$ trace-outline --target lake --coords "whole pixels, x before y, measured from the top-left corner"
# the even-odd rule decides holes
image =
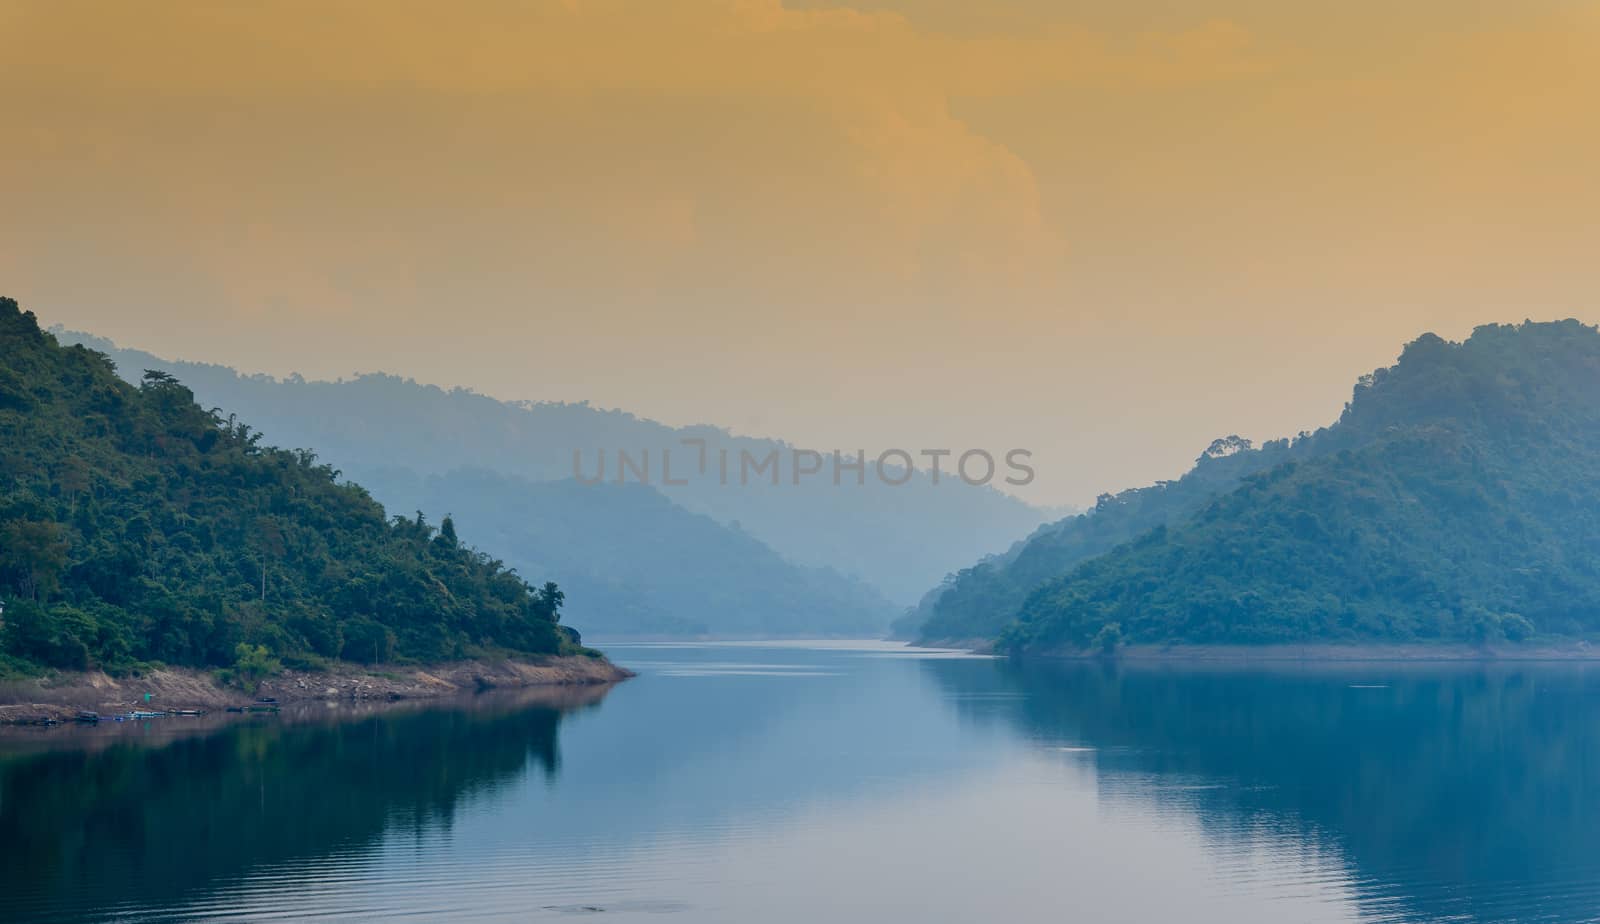
[[[299,714],[9,732],[0,742],[0,920],[33,922],[357,920],[807,922],[1148,921],[1223,922],[1600,921],[1600,665],[1330,665],[1247,668],[1195,665],[1023,664],[874,643],[606,645],[609,654],[640,677],[611,689],[492,693],[470,701],[360,713]]]

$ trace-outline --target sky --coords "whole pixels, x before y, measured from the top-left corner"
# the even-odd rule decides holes
[[[856,5],[772,0],[188,3],[0,0],[0,291],[55,322],[169,356],[324,379],[377,369],[511,399],[585,400],[677,424],[712,423],[821,449],[1030,449],[1038,478],[1020,493],[1039,504],[1066,504],[1180,474],[1215,436],[1274,438],[1333,422],[1358,376],[1387,363],[1424,330],[1458,340],[1479,323],[1569,317],[1600,321],[1600,2],[1571,0],[1284,3],[1279,0],[884,0]]]

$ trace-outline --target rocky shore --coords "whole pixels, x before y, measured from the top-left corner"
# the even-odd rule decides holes
[[[262,681],[255,690],[219,686],[210,672],[177,668],[148,671],[139,676],[113,677],[100,672],[60,673],[41,678],[0,684],[0,724],[30,724],[71,721],[81,710],[109,716],[137,710],[154,711],[201,710],[212,712],[249,708],[265,698],[278,705],[330,702],[382,703],[442,697],[484,690],[547,686],[585,686],[609,684],[631,677],[632,673],[604,659],[572,656],[525,660],[461,661],[423,667],[394,665],[341,665],[325,671],[286,670]]]

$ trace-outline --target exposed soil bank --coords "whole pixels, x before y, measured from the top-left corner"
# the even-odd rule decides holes
[[[975,654],[983,654],[987,655],[995,653],[992,640],[977,638],[970,639],[937,639],[905,642],[909,647],[933,649],[946,649],[966,651]]]
[[[183,739],[208,735],[244,723],[269,723],[276,727],[311,724],[336,724],[421,710],[502,711],[539,707],[567,712],[599,703],[615,686],[609,683],[547,684],[512,689],[506,688],[408,700],[338,699],[299,701],[282,706],[270,714],[255,712],[235,713],[217,709],[200,716],[175,716],[121,722],[104,719],[95,725],[67,721],[49,729],[35,725],[0,724],[0,761],[45,751],[64,750],[91,752],[123,744],[159,745]]]
[[[61,673],[45,678],[0,684],[0,723],[32,723],[43,719],[70,720],[82,709],[108,716],[131,711],[208,710],[248,707],[260,698],[272,698],[280,705],[317,702],[385,702],[433,698],[486,689],[610,684],[634,675],[604,659],[576,656],[539,659],[455,662],[424,667],[341,665],[326,671],[285,671],[262,682],[255,692],[218,685],[210,672],[178,668],[151,671],[139,677],[114,678],[100,672]]]

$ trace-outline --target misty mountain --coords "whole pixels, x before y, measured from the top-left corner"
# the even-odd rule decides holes
[[[463,389],[445,389],[381,373],[332,382],[242,374],[224,366],[168,360],[88,335],[62,331],[58,336],[108,354],[125,376],[136,377],[146,368],[170,372],[196,393],[198,400],[249,421],[276,444],[311,447],[357,482],[384,482],[377,474],[400,467],[419,477],[448,474],[468,459],[472,466],[532,481],[555,481],[594,476],[605,453],[605,480],[617,480],[620,452],[645,469],[651,486],[682,507],[738,529],[802,566],[831,568],[869,583],[901,606],[910,603],[950,571],[1006,545],[1046,519],[1040,510],[988,486],[974,487],[947,475],[936,485],[920,470],[899,487],[878,482],[870,454],[865,486],[849,471],[834,485],[830,457],[820,472],[794,484],[794,446],[776,440],[741,437],[712,426],[672,427],[617,410],[602,410],[586,404],[503,402]],[[779,467],[741,479],[743,453],[759,464],[776,452]],[[688,484],[665,484],[665,474]],[[490,549],[511,559],[511,549]]]
[[[1035,651],[1132,642],[1265,642],[1319,640],[1521,640],[1533,635],[1581,636],[1600,631],[1600,331],[1573,321],[1480,327],[1463,344],[1425,335],[1407,346],[1396,365],[1363,378],[1337,424],[1274,450],[1285,456],[1212,499],[1190,517],[1176,518],[1033,589],[999,642],[1009,650]]]
[[[542,575],[558,582],[567,596],[569,618],[590,634],[759,636],[808,635],[847,637],[877,637],[897,610],[870,586],[829,569],[796,566],[756,538],[674,504],[653,487],[637,484],[582,484],[574,480],[538,482],[481,469],[459,469],[443,475],[418,476],[404,468],[371,473],[369,487],[401,510],[441,511],[470,526],[475,544],[502,551],[506,562],[522,573]]]

